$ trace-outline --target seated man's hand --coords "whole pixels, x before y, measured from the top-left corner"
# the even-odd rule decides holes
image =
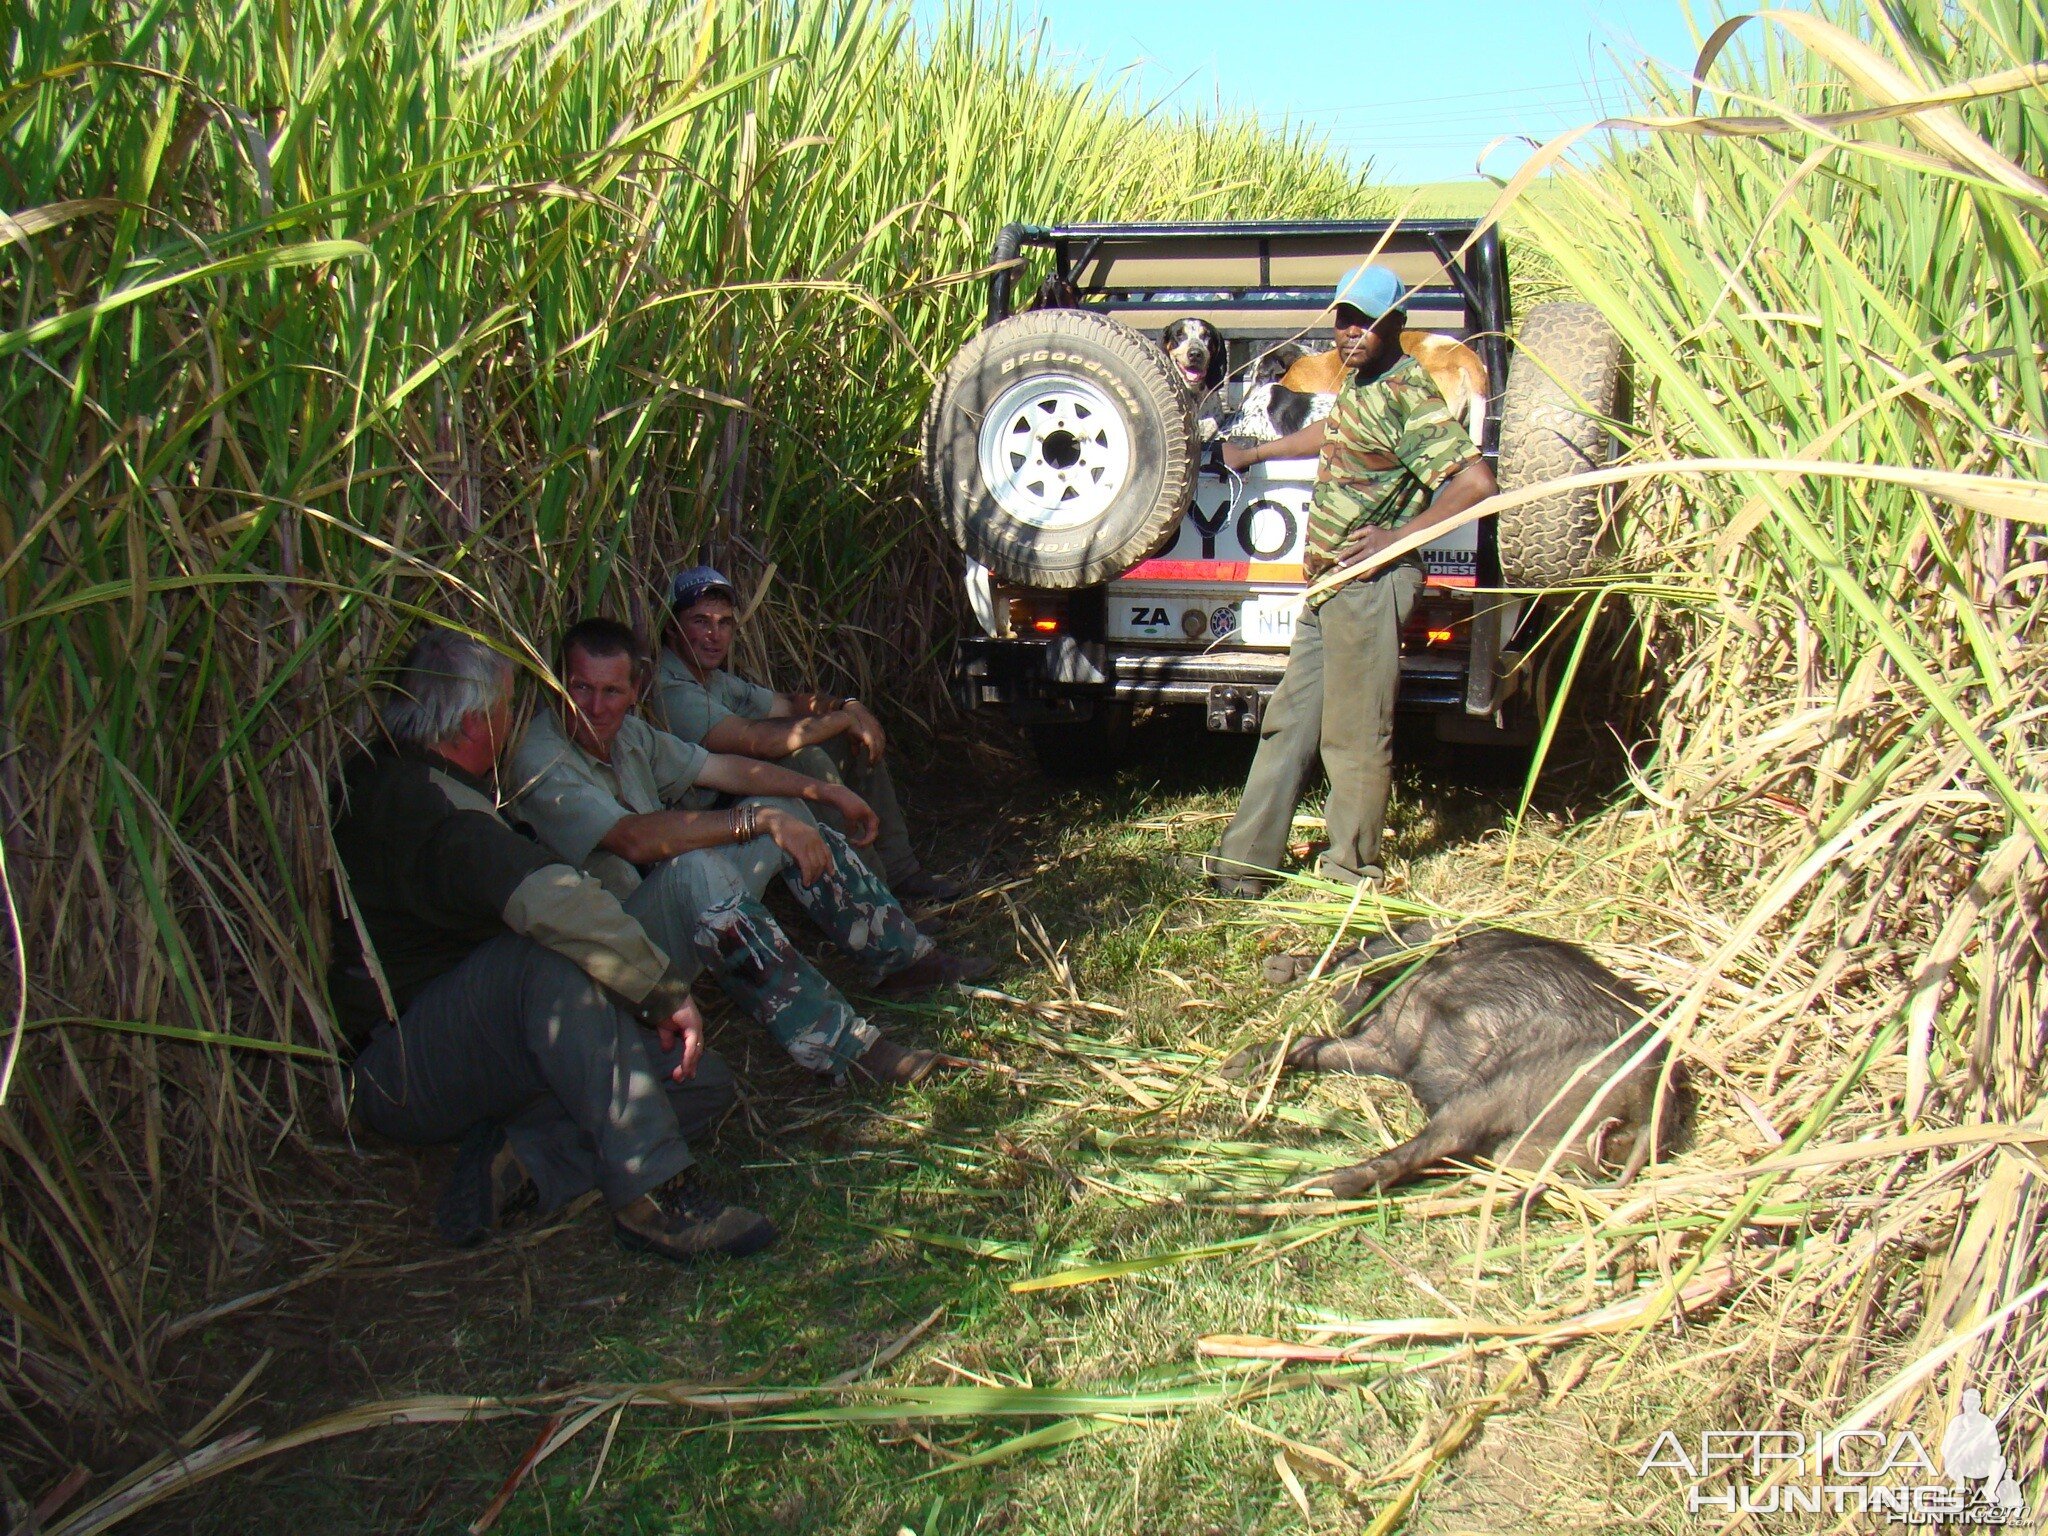
[[[693,997],[688,999],[666,1019],[655,1022],[655,1033],[664,1053],[673,1050],[680,1041],[683,1056],[670,1075],[674,1081],[683,1082],[693,1077],[702,1054],[704,1039],[704,1021]]]
[[[868,847],[879,834],[879,821],[876,812],[858,795],[843,786],[832,785],[827,787],[825,802],[840,815],[846,824],[848,840],[858,847]]]
[[[856,699],[846,703],[845,710],[852,722],[848,732],[861,759],[870,765],[880,761],[886,749],[886,735],[877,717]]]
[[[797,865],[800,883],[807,886],[813,883],[831,867],[830,850],[816,827],[786,812],[765,806],[758,814],[757,829],[771,838]]]

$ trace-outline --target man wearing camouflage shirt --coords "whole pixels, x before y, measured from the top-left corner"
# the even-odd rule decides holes
[[[1424,579],[1420,559],[1412,555],[1306,603],[1298,619],[1286,668],[1263,717],[1259,745],[1237,813],[1217,847],[1200,861],[1200,870],[1229,895],[1256,895],[1283,860],[1293,812],[1319,752],[1329,783],[1322,876],[1347,884],[1381,881],[1380,842],[1391,784],[1394,709],[1400,676],[1400,635]],[[1444,521],[1496,492],[1493,473],[1424,370],[1401,351],[1403,284],[1386,266],[1366,265],[1348,272],[1335,290],[1334,343],[1350,373],[1329,417],[1274,442],[1224,449],[1225,466],[1238,471],[1260,461],[1320,455],[1303,567],[1309,581],[1375,555],[1399,537]]]
[[[549,1211],[594,1188],[605,1195],[620,1246],[677,1260],[756,1252],[777,1235],[764,1217],[714,1201],[683,1177],[694,1162],[687,1141],[715,1124],[733,1102],[732,1074],[703,1045],[703,1023],[683,973],[609,892],[513,829],[499,814],[494,771],[511,726],[512,665],[497,652],[467,637],[434,628],[413,646],[380,713],[389,745],[360,754],[345,767],[331,835],[345,874],[330,990],[351,1049],[351,1122],[406,1144],[464,1143],[436,1214],[443,1236],[464,1247],[481,1239],[524,1194]]]
[[[670,953],[704,968],[807,1069],[835,1076],[850,1069],[882,1082],[912,1084],[948,1060],[932,1051],[904,1049],[881,1035],[792,946],[759,898],[776,875],[815,924],[866,968],[884,997],[900,997],[988,974],[988,964],[939,952],[837,831],[818,825],[813,810],[833,810],[863,843],[874,838],[876,814],[853,792],[750,757],[718,754],[653,728],[634,714],[647,675],[642,648],[630,628],[610,620],[592,618],[569,630],[558,660],[567,698],[562,709],[537,715],[512,757],[508,781],[516,811],[559,856],[601,878]],[[726,809],[705,808],[708,791],[743,797]]]

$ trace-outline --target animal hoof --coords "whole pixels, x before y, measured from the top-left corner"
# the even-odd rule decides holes
[[[1375,1193],[1380,1187],[1380,1181],[1371,1163],[1329,1171],[1298,1182],[1289,1188],[1296,1193],[1325,1195],[1337,1199],[1352,1199]]]
[[[1291,954],[1268,955],[1262,963],[1263,978],[1268,986],[1281,987],[1291,985],[1314,967],[1314,957]]]
[[[1249,1047],[1232,1056],[1220,1069],[1220,1074],[1227,1080],[1235,1081],[1258,1075],[1270,1069],[1278,1050],[1276,1043],[1269,1042]]]

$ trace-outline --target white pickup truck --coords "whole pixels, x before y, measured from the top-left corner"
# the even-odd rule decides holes
[[[1460,221],[1319,223],[1007,227],[997,239],[988,326],[961,349],[935,393],[923,429],[927,496],[963,550],[968,601],[981,634],[960,641],[952,681],[963,706],[1001,710],[1029,731],[1045,768],[1061,774],[1100,770],[1119,759],[1136,709],[1197,708],[1214,731],[1255,732],[1282,670],[1305,585],[1301,562],[1316,461],[1270,461],[1233,474],[1203,435],[1197,412],[1227,423],[1275,347],[1328,345],[1330,287],[1346,268],[1368,259],[1393,266],[1410,288],[1407,326],[1466,341],[1498,386],[1472,402],[1470,424],[1507,490],[1605,462],[1628,404],[1617,342],[1589,305],[1557,304],[1533,309],[1510,346],[1506,270],[1497,234]],[[1535,594],[1586,573],[1604,546],[1608,508],[1597,493],[1566,493],[1453,531],[1423,549],[1429,579],[1403,638],[1401,707],[1448,740],[1514,743],[1530,732],[1517,638],[1531,631]],[[1160,328],[1182,317],[1208,320],[1225,340],[1224,381],[1199,400],[1159,347]],[[1052,257],[1039,285],[1041,307],[1011,314],[1013,282],[1033,249]]]

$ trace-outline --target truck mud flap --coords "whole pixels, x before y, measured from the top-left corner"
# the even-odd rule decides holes
[[[1483,599],[1476,600],[1469,628],[1468,666],[1463,710],[1469,716],[1491,716],[1497,706],[1499,687],[1499,657],[1501,636],[1502,612],[1500,602]]]

